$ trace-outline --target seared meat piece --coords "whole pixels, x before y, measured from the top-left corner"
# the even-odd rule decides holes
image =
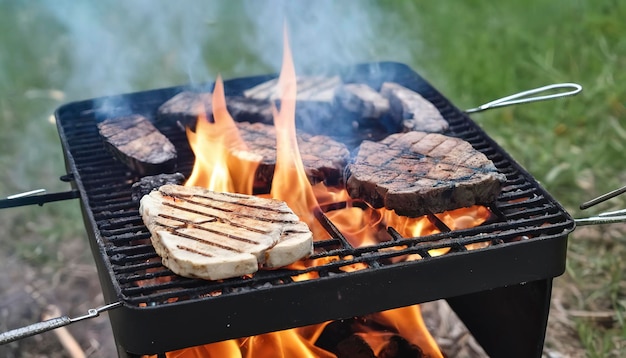
[[[111,151],[114,156],[133,170],[142,175],[147,175],[171,171],[175,167],[177,155],[175,147],[146,117],[139,115],[130,115],[121,117],[110,118],[98,123],[98,129],[105,142],[106,147]]]
[[[312,76],[304,76],[296,78],[297,94],[296,101],[309,101],[330,103],[334,101],[335,93],[341,83],[341,79],[337,76],[332,77]],[[245,97],[260,100],[272,101],[279,99],[277,91],[277,87],[278,79],[276,78],[258,85],[243,92]]]
[[[313,249],[312,234],[306,224],[300,220],[284,202],[247,195],[227,193],[216,193],[203,188],[172,185],[165,185],[141,199],[140,212],[145,223],[151,234],[151,241],[157,253],[162,259],[163,265],[182,276],[215,280],[241,276],[254,273],[260,268],[275,268],[285,266],[311,254]]]
[[[366,84],[356,83],[351,83],[340,86],[336,94],[337,100],[345,110],[356,115],[360,118],[366,119],[377,120],[388,114],[390,109],[389,100],[384,97],[378,92]]]
[[[157,112],[157,119],[177,123],[182,127],[188,126],[193,129],[199,115],[203,109],[207,118],[212,121],[212,94],[209,92],[201,93],[185,91],[178,94],[160,106]],[[227,108],[232,117],[237,121],[272,123],[273,119],[272,111],[270,102],[266,100],[259,100],[238,96],[230,96],[226,98]]]
[[[348,139],[341,139],[344,143],[352,147],[356,147],[363,139],[374,140],[379,140],[384,138],[391,133],[397,133],[401,128],[397,121],[390,116],[390,111],[389,100],[384,97],[377,91],[368,85],[361,83],[350,83],[340,86],[336,93],[336,99],[337,107],[335,118],[339,118],[343,123],[350,123],[352,130],[350,134],[343,134]]]
[[[273,117],[271,105],[269,101],[257,100],[240,96],[230,96],[226,98],[227,108],[232,117],[237,121],[242,122],[260,122],[269,124],[273,123]]]
[[[187,127],[195,128],[195,124],[199,115],[204,111],[207,118],[212,119],[212,94],[209,92],[201,93],[186,91],[176,95],[159,107],[157,114],[158,120],[170,121],[175,123],[178,122],[182,128]]]
[[[350,154],[347,148],[342,144],[326,136],[319,135],[315,136],[304,133],[297,133],[297,140],[306,173],[312,183],[323,182],[330,184],[336,184],[341,181],[344,169],[348,161]],[[276,131],[274,126],[258,123],[252,124],[245,122],[237,124],[241,137],[247,145],[250,152],[263,157],[256,174],[255,187],[269,188],[273,177],[276,160]]]
[[[296,124],[297,128],[311,134],[341,135],[346,135],[352,133],[352,127],[350,121],[344,121],[337,119],[337,107],[335,101],[336,92],[341,84],[341,79],[337,76],[332,77],[316,76],[301,76],[296,79],[297,92],[296,97],[297,102],[296,109]],[[277,86],[278,78],[262,83],[243,92],[244,96],[251,99],[278,103],[280,99],[278,95]]]
[[[351,197],[365,200],[376,208],[385,207],[396,211],[398,215],[414,217],[431,212],[435,213],[478,204],[488,204],[496,199],[506,178],[483,153],[476,150],[467,142],[460,139],[433,133],[417,132],[408,132],[389,136],[381,142],[364,141],[361,145],[354,163],[348,166],[347,188]]]
[[[444,132],[449,128],[449,124],[443,117],[436,107],[418,93],[412,90],[395,83],[389,82],[384,82],[380,91],[383,96],[389,100],[391,115],[402,127],[404,131],[419,131],[439,133]]]

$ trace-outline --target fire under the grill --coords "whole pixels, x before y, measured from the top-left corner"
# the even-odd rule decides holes
[[[108,116],[142,115],[152,120],[158,128],[174,145],[178,153],[175,169],[189,176],[195,159],[185,134],[175,123],[155,120],[160,106],[177,94],[199,88],[175,87],[71,103],[63,106],[56,111],[57,124],[72,183],[80,195],[85,222],[106,300],[124,304],[109,313],[120,354],[150,354],[334,320],[344,319],[445,298],[490,356],[540,356],[546,327],[552,278],[564,272],[567,235],[574,227],[574,221],[556,201],[520,166],[464,113],[455,107],[426,81],[404,64],[387,62],[350,66],[334,73],[345,83],[366,84],[378,90],[384,82],[395,82],[420,94],[435,106],[449,126],[445,134],[463,139],[488,157],[506,178],[502,191],[494,202],[488,205],[490,219],[476,228],[452,229],[440,215],[428,214],[425,219],[437,230],[420,237],[402,236],[400,228],[390,227],[382,231],[387,240],[356,248],[328,217],[343,207],[341,202],[326,206],[316,213],[316,218],[330,238],[315,242],[312,266],[258,272],[251,276],[215,281],[184,278],[164,267],[149,241],[150,235],[139,214],[137,201],[132,199],[132,185],[141,177],[104,150],[97,123]],[[246,90],[276,77],[268,74],[225,81],[226,97],[241,97]],[[354,146],[372,133],[364,133],[362,138],[346,140],[342,131],[337,131],[336,139]],[[111,103],[123,103],[112,114]],[[446,250],[446,255],[430,255],[437,250]],[[420,257],[410,261],[397,259],[406,256]],[[357,209],[367,210],[367,206],[356,203]]]

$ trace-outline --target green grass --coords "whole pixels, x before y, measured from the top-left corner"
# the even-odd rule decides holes
[[[583,93],[570,98],[491,110],[471,116],[543,185],[575,217],[626,206],[623,196],[583,213],[578,208],[579,203],[626,184],[626,165],[623,160],[626,138],[626,2],[617,0],[501,1],[474,0],[461,2],[410,1],[383,1],[328,7],[329,25],[314,30],[310,38],[295,45],[294,54],[303,63],[320,65],[337,57],[356,61],[393,60],[408,63],[463,110],[515,92],[558,82],[575,82],[584,86]],[[202,1],[173,6],[165,2],[147,5],[76,5],[70,2],[34,2],[0,1],[0,196],[41,187],[57,192],[69,188],[55,179],[65,171],[56,129],[48,120],[52,110],[66,102],[109,94],[149,89],[211,79],[220,71],[226,78],[274,72],[281,56],[279,44],[282,19],[267,17],[274,9],[261,11],[258,4],[251,13],[262,18],[259,25],[244,15],[251,2],[205,5]],[[570,238],[566,275],[556,280],[555,289],[573,286],[577,294],[567,296],[566,309],[585,312],[615,312],[611,319],[605,320],[572,315],[574,338],[590,357],[618,356],[626,350],[626,286],[623,273],[626,269],[626,241],[623,226],[614,225],[592,230],[578,230]],[[78,206],[75,202],[1,211],[0,249],[35,265],[64,265],[64,259],[54,249],[70,240],[85,240]],[[357,46],[316,58],[318,45],[343,39],[361,39]],[[76,31],[81,23],[100,36]],[[358,26],[350,31],[347,21],[353,21]],[[313,12],[323,21],[323,12]],[[345,56],[352,49],[355,57]]]
[[[575,216],[590,215],[578,209],[579,204],[598,195],[626,184],[624,153],[626,142],[626,39],[626,22],[626,3],[618,1],[542,1],[506,2],[468,1],[444,5],[431,2],[405,3],[401,12],[408,22],[417,12],[420,25],[417,34],[424,40],[428,53],[416,52],[413,66],[423,69],[425,75],[461,108],[469,108],[508,94],[556,82],[575,82],[583,85],[584,91],[576,97],[494,110],[471,116],[478,122],[558,200]],[[596,230],[575,232],[570,239],[566,275],[556,280],[555,289],[574,285],[579,295],[564,302],[568,309],[586,312],[614,312],[614,316],[600,321],[592,316],[572,317],[577,336],[589,357],[623,356],[626,352],[626,327],[624,323],[626,292],[626,252],[623,226],[606,226]],[[624,208],[626,201],[620,197],[589,211],[593,213],[603,210]]]

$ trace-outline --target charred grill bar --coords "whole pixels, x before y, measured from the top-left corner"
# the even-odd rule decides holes
[[[541,356],[553,279],[564,271],[568,232],[574,229],[574,220],[539,184],[465,114],[456,108],[427,82],[405,65],[394,63],[375,63],[349,67],[339,73],[344,82],[365,83],[378,89],[384,81],[393,81],[418,92],[436,106],[451,126],[446,134],[464,139],[486,155],[507,178],[503,191],[490,207],[494,218],[477,228],[451,231],[442,228],[441,233],[418,238],[401,238],[393,228],[388,229],[391,240],[373,246],[353,248],[321,212],[318,217],[331,236],[329,240],[316,242],[314,258],[333,257],[328,263],[301,270],[261,271],[252,277],[232,279],[216,282],[183,278],[164,268],[149,241],[150,235],[138,213],[138,203],[131,199],[131,185],[140,178],[106,152],[96,124],[105,115],[104,110],[114,108],[115,115],[139,114],[154,119],[159,106],[188,87],[175,87],[71,103],[61,107],[56,111],[57,124],[69,173],[73,174],[73,185],[80,195],[86,228],[107,302],[122,301],[123,305],[109,313],[120,355],[158,353],[196,345],[344,318],[446,298],[490,356]],[[184,133],[175,125],[157,121],[156,125],[174,144],[178,152],[177,170],[189,174],[194,158]],[[226,96],[239,96],[246,90],[275,76],[258,76],[225,81]],[[424,257],[416,261],[392,263],[391,257],[416,253]],[[314,271],[320,278],[296,282],[292,277]],[[449,247],[451,251],[443,256],[429,257],[428,250]],[[366,263],[366,268],[351,273],[341,268],[356,263]],[[489,242],[489,247],[467,251],[466,244]],[[430,215],[438,227],[443,224]]]

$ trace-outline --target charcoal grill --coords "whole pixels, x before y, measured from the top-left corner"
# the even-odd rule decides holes
[[[95,123],[106,113],[121,115],[137,113],[154,119],[159,106],[179,92],[190,89],[186,85],[69,103],[56,110],[56,118],[70,180],[80,199],[84,220],[106,302],[122,302],[121,306],[108,312],[120,355],[152,354],[203,344],[350,317],[445,298],[490,356],[540,357],[543,346],[553,278],[564,273],[568,235],[575,227],[575,221],[538,183],[474,122],[420,76],[404,64],[384,62],[356,65],[337,71],[344,81],[366,83],[377,89],[384,81],[393,81],[418,92],[435,105],[451,125],[448,134],[464,139],[486,155],[507,178],[503,191],[490,207],[494,214],[491,220],[476,228],[438,233],[424,237],[401,238],[393,228],[388,229],[392,240],[373,246],[358,248],[351,247],[339,231],[320,213],[319,218],[331,235],[330,239],[315,243],[315,257],[336,256],[333,262],[301,270],[262,271],[250,277],[213,282],[177,276],[162,265],[148,239],[150,235],[138,213],[138,203],[131,201],[131,186],[139,177],[105,151]],[[189,174],[194,158],[184,133],[175,125],[157,121],[156,126],[175,144],[179,154],[177,171]],[[275,77],[269,75],[227,80],[225,86],[227,96],[241,95],[244,90]],[[391,257],[417,253],[424,258],[415,261],[392,263]],[[319,278],[296,282],[291,277],[308,272],[317,272]],[[428,250],[449,247],[451,251],[443,256],[429,257]],[[348,273],[341,267],[364,262],[367,268]],[[468,251],[466,244],[489,242],[486,248]]]

